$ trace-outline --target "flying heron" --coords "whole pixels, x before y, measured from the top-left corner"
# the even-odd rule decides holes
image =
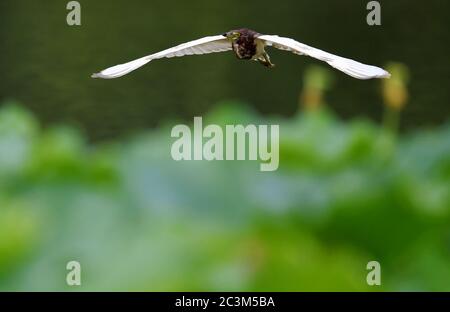
[[[275,67],[265,49],[265,47],[271,46],[275,48],[292,52],[299,55],[306,55],[328,63],[331,66],[357,79],[389,78],[390,74],[383,69],[375,66],[368,65],[346,58],[335,55],[309,46],[292,39],[273,35],[263,35],[255,31],[245,28],[227,32],[221,35],[210,36],[178,45],[160,52],[143,57],[133,61],[108,68],[98,73],[93,74],[91,78],[96,78],[111,79],[120,77],[131,72],[153,60],[164,58],[179,57],[187,55],[198,55],[232,50],[239,59],[256,61],[269,68]]]

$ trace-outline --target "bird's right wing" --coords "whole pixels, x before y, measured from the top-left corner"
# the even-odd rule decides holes
[[[326,62],[331,66],[355,78],[360,79],[383,78],[389,78],[390,74],[383,69],[375,66],[365,64],[346,58],[335,55],[312,47],[289,38],[281,37],[274,35],[263,35],[258,37],[258,39],[263,40],[265,44],[282,50],[286,50],[301,55],[307,55]]]
[[[94,74],[90,77],[95,78],[111,79],[120,77],[131,72],[153,60],[163,58],[179,57],[187,55],[198,55],[211,53],[228,51],[232,50],[232,44],[228,39],[221,35],[210,36],[182,44],[151,55],[149,55],[133,61],[108,68],[98,73]]]

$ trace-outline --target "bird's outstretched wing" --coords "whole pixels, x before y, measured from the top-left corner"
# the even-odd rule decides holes
[[[230,41],[220,34],[216,36],[210,36],[206,37],[179,45],[154,54],[143,57],[130,62],[114,66],[106,69],[98,73],[94,74],[90,77],[95,78],[111,79],[120,77],[131,72],[153,60],[163,58],[179,57],[187,55],[198,55],[232,50],[232,45]]]
[[[263,40],[267,46],[272,46],[279,49],[290,51],[299,55],[307,55],[326,62],[333,67],[355,78],[360,79],[383,78],[389,78],[390,74],[383,69],[375,66],[368,65],[349,59],[338,56],[309,46],[289,38],[280,37],[276,35],[263,35],[258,37],[258,39]]]

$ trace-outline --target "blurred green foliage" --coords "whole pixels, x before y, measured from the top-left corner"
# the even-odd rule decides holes
[[[169,125],[116,143],[87,144],[83,135],[72,128],[58,127],[41,129],[34,117],[16,104],[4,104],[0,110],[0,290],[270,290],[274,291],[329,290],[361,291],[366,290],[450,290],[450,125],[398,137],[387,129],[359,119],[345,124],[323,108],[298,115],[292,119],[263,118],[240,103],[227,102],[220,105],[205,118],[210,123],[280,123],[280,169],[274,173],[259,172],[259,163],[247,161],[175,162],[170,158],[170,129]],[[66,285],[66,263],[73,259],[82,264],[82,286],[71,288]],[[380,261],[382,270],[382,287],[369,287],[366,283],[366,264],[372,260]]]

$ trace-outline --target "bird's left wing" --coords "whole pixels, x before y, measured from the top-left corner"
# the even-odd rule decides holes
[[[131,72],[153,60],[163,58],[179,57],[187,55],[198,55],[232,50],[232,44],[228,39],[221,35],[211,36],[206,37],[179,45],[154,54],[143,57],[130,62],[114,66],[106,69],[98,73],[94,74],[90,77],[95,78],[111,79],[120,77]]]
[[[326,62],[331,66],[355,78],[360,79],[383,78],[389,78],[390,74],[383,69],[375,66],[368,65],[346,58],[335,55],[309,46],[292,39],[273,35],[262,35],[257,38],[263,40],[265,44],[283,50],[287,50],[300,55],[307,55]]]

